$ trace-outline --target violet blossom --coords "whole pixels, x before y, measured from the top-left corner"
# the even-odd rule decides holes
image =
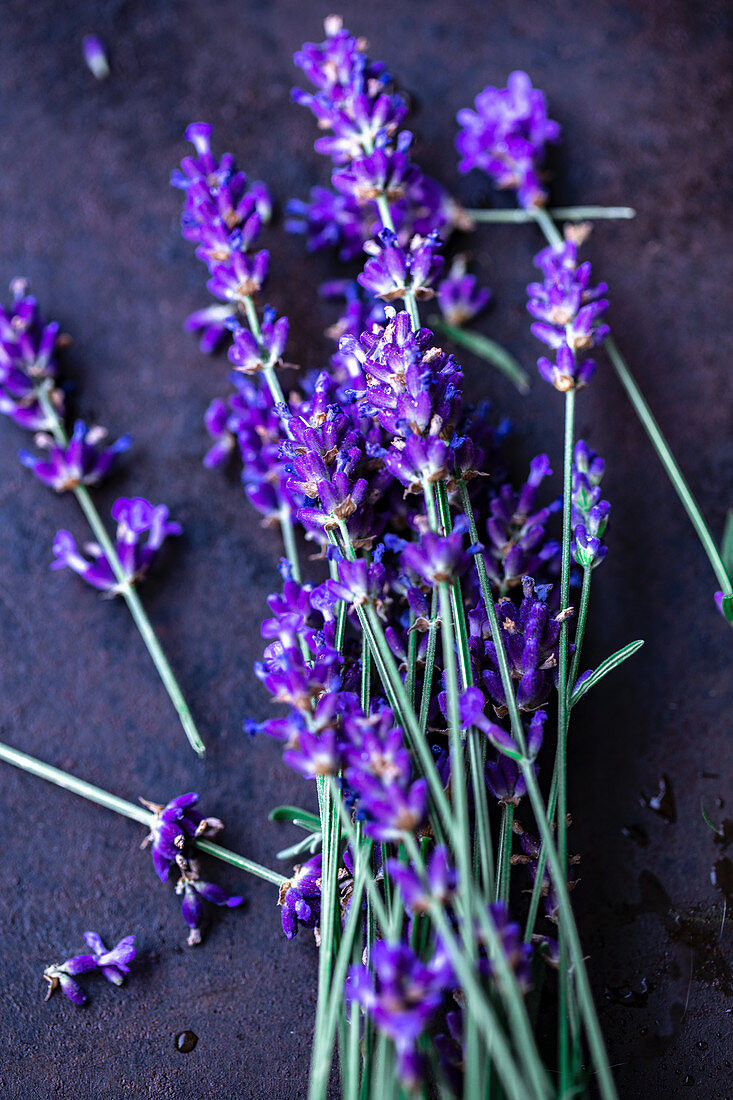
[[[322,857],[320,853],[301,865],[296,865],[290,879],[281,884],[278,905],[282,908],[281,916],[283,931],[288,941],[294,937],[301,926],[316,928],[320,921],[321,891]]]
[[[437,252],[441,242],[435,233],[426,238],[414,237],[406,248],[400,246],[396,234],[384,228],[373,241],[366,242],[365,250],[372,257],[366,262],[363,273],[358,276],[359,284],[377,297],[389,302],[404,298],[409,291],[418,299],[426,299],[434,296],[435,292],[432,287],[443,266],[443,259]]]
[[[561,510],[562,504],[561,498],[557,498],[544,507],[537,508],[539,490],[545,478],[552,474],[548,456],[543,454],[532,459],[527,479],[518,491],[506,482],[489,495],[490,516],[486,525],[488,537],[485,560],[488,575],[503,595],[519,585],[524,575],[537,576],[540,570],[550,574],[559,572],[561,544],[548,535],[547,528],[552,515]]]
[[[34,439],[35,445],[47,452],[47,458],[36,457],[25,449],[19,452],[20,461],[42,482],[59,493],[73,489],[81,485],[96,485],[108,474],[117,455],[128,449],[131,443],[131,436],[125,434],[109,446],[103,446],[108,432],[100,426],[88,428],[82,420],[77,420],[71,438],[65,446],[57,443],[52,436],[39,432]]]
[[[577,265],[577,243],[566,240],[562,245],[545,247],[535,258],[535,264],[542,270],[543,282],[530,284],[527,289],[529,299],[527,309],[537,321],[531,326],[532,334],[555,350],[555,362],[543,357],[538,360],[538,368],[543,378],[562,392],[585,385],[594,374],[596,363],[586,357],[588,351],[602,342],[609,333],[608,326],[598,320],[608,307],[608,301],[603,297],[608,287],[603,283],[590,287],[591,265],[587,262]]]
[[[128,936],[119,941],[114,948],[108,951],[97,932],[85,932],[84,939],[92,953],[73,956],[63,963],[50,966],[45,969],[43,976],[49,987],[45,999],[48,1000],[54,991],[58,988],[77,1005],[84,1005],[87,1000],[86,993],[74,979],[82,974],[99,970],[106,979],[117,986],[123,984],[125,976],[129,973],[131,962],[136,958],[135,935]]]
[[[404,864],[398,860],[388,860],[386,865],[391,877],[400,890],[405,908],[412,913],[428,913],[433,903],[444,907],[449,904],[455,892],[457,883],[457,873],[450,865],[446,848],[442,846],[435,846],[425,865],[426,874],[424,880],[416,871],[413,865]]]
[[[245,899],[241,896],[233,895],[218,885],[200,879],[198,862],[187,858],[179,854],[175,859],[181,875],[176,885],[176,893],[183,897],[181,909],[183,918],[189,928],[188,945],[195,946],[201,944],[203,929],[208,921],[207,903],[230,908],[241,906]]]
[[[606,556],[607,548],[602,541],[610,511],[610,504],[601,498],[600,482],[604,471],[604,461],[582,441],[578,440],[574,449],[572,473],[571,512],[571,527],[572,533],[571,550],[574,560],[584,567],[595,568]]]
[[[466,256],[460,255],[454,258],[446,276],[441,280],[438,291],[438,303],[442,316],[449,325],[460,327],[475,317],[484,310],[491,298],[491,292],[486,288],[479,287],[475,276],[467,273]]]
[[[132,585],[142,578],[151,566],[166,537],[180,534],[183,530],[178,523],[168,520],[168,508],[164,505],[154,506],[143,498],[119,498],[112,507],[112,516],[118,523],[114,547],[125,577],[119,581],[102,548],[97,543],[87,543],[84,548],[87,556],[81,553],[72,534],[64,529],[58,531],[53,546],[55,557],[50,569],[70,568],[88,584],[112,595],[119,594],[122,585]]]
[[[10,417],[19,426],[31,431],[46,431],[53,426],[39,400],[38,389],[44,385],[51,404],[59,416],[63,416],[64,400],[62,391],[54,386],[57,370],[55,354],[61,340],[57,323],[46,324],[41,315],[35,298],[28,293],[28,284],[25,279],[17,278],[11,283],[12,305],[7,309],[0,307],[0,412]]]
[[[475,110],[468,108],[459,111],[457,117],[460,129],[455,143],[460,156],[458,167],[460,172],[466,173],[475,168],[485,171],[501,189],[516,190],[519,203],[524,207],[543,206],[548,196],[541,183],[540,171],[547,142],[557,142],[560,137],[560,125],[548,117],[545,94],[533,86],[526,72],[516,71],[509,75],[506,88],[487,86],[475,97]]]
[[[144,848],[150,845],[154,868],[161,881],[166,881],[177,857],[189,842],[200,837],[213,837],[223,828],[223,824],[218,818],[204,816],[196,807],[200,796],[192,791],[172,799],[163,806],[140,798],[141,803],[154,814],[149,834],[140,846]]]

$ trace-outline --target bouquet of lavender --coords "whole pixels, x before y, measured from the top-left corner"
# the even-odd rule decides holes
[[[216,301],[187,319],[207,353],[227,341],[231,389],[206,411],[209,468],[238,461],[248,502],[283,537],[279,581],[262,622],[263,654],[254,671],[273,702],[272,716],[244,728],[281,742],[284,762],[316,786],[318,811],[278,806],[272,816],[302,828],[306,836],[280,856],[298,864],[281,875],[209,842],[222,823],[197,812],[194,793],[142,809],[1,745],[1,757],[150,826],[155,869],[163,881],[175,867],[191,945],[201,943],[207,903],[234,908],[243,900],[201,878],[195,847],[276,884],[284,935],[313,928],[319,952],[318,995],[310,1074],[309,1100],[325,1098],[336,1048],[343,1096],[563,1097],[598,1092],[607,1100],[616,1095],[571,903],[576,858],[568,848],[567,750],[571,722],[584,695],[643,644],[627,641],[592,670],[584,666],[583,647],[594,572],[606,557],[610,504],[603,496],[604,460],[576,432],[576,405],[596,371],[595,353],[604,348],[705,546],[720,587],[715,600],[733,623],[731,574],[607,325],[608,292],[579,254],[594,218],[633,216],[627,208],[549,208],[543,158],[561,131],[527,74],[514,71],[503,88],[486,87],[458,117],[459,171],[478,170],[516,197],[518,208],[466,210],[414,159],[407,102],[383,64],[368,57],[365,44],[330,16],[323,43],[308,43],[294,57],[309,86],[292,97],[313,113],[321,134],[315,148],[331,160],[331,183],[289,203],[285,227],[362,271],[324,283],[323,296],[343,307],[329,331],[337,343],[327,368],[297,373],[287,359],[289,320],[262,302],[270,261],[261,237],[272,208],[266,185],[249,181],[231,155],[214,153],[211,126],[194,122],[186,133],[194,149],[171,178],[183,197],[182,232],[208,270],[207,288]],[[135,498],[116,502],[117,540],[113,546],[82,488],[101,478],[126,440],[103,450],[99,433],[80,424],[67,437],[53,357],[56,330],[42,326],[33,300],[20,288],[4,325],[0,407],[22,426],[52,432],[36,439],[49,457],[21,456],[42,482],[75,492],[100,541],[84,555],[66,530],[56,536],[54,569],[67,565],[95,587],[127,599],[197,750],[204,750],[133,588],[167,535],[179,532],[164,509]],[[536,366],[564,415],[564,453],[536,455],[523,483],[511,480],[502,451],[508,428],[487,405],[469,405],[452,345],[478,353],[525,391],[529,376],[504,348],[467,327],[490,300],[458,253],[445,260],[452,236],[494,221],[529,222],[547,238],[526,295],[533,333],[545,347]],[[542,1012],[557,1034],[550,1054],[538,1044],[537,1012],[543,987]],[[546,489],[554,465],[563,473],[559,497]],[[74,968],[46,975],[63,983]]]

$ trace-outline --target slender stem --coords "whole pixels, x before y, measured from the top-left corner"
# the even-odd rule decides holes
[[[420,321],[416,298],[414,292],[408,289],[405,293],[404,300],[405,309],[409,313],[412,327],[414,331],[420,330]],[[377,205],[382,222],[384,227],[394,232],[395,230],[394,223],[388,200],[383,193],[377,200]]]
[[[589,601],[591,581],[593,571],[591,566],[585,566],[583,572],[583,578],[575,638],[575,649],[567,684],[568,705],[575,684],[577,680],[585,632]]]
[[[633,219],[637,212],[631,207],[609,207],[589,205],[585,206],[557,207],[547,211],[552,219],[575,221],[612,219],[617,220]],[[463,212],[475,223],[528,223],[539,220],[537,209],[468,209]]]
[[[437,639],[438,620],[437,601],[437,592],[433,589],[430,622],[428,629],[428,634],[419,719],[419,728],[424,734],[427,729],[427,721],[432,690],[432,686]]]
[[[569,711],[567,697],[569,634],[569,623],[567,617],[562,620],[560,632],[558,666],[558,724],[556,757],[558,781],[557,842],[559,859],[563,875],[567,875],[567,740]],[[565,422],[563,476],[563,517],[560,610],[567,609],[569,596],[571,521],[572,466],[574,433],[575,389],[571,388],[565,394]],[[571,993],[565,930],[561,925],[559,938],[560,958],[558,993],[559,1055],[560,1091],[562,1096],[570,1086],[568,1026]]]
[[[511,860],[513,840],[514,806],[511,802],[503,805],[502,820],[500,854],[501,858],[497,889],[497,899],[505,904],[509,902],[511,866]]]
[[[205,746],[200,736],[182,692],[130,578],[125,573],[114,545],[86,487],[80,485],[72,490],[88,523],[111,568],[117,582],[119,593],[124,599],[178,715],[189,742],[199,756],[205,755]],[[65,447],[68,443],[68,438],[61,419],[50,398],[47,383],[34,388],[37,398],[48,420],[49,426],[56,442]]]
[[[648,436],[694,528],[707,555],[716,577],[724,593],[730,593],[733,589],[733,580],[729,576],[711,533],[674,456],[646,400],[613,339],[609,336],[604,342],[604,346],[632,405]]]
[[[19,768],[103,807],[144,825],[149,828],[154,820],[154,815],[139,805],[128,801],[7,745],[0,742],[0,759]],[[207,840],[200,839],[192,841],[200,850],[251,874],[279,886],[285,881],[281,874]]]
[[[537,208],[535,216],[535,219],[540,226],[549,244],[555,247],[562,246],[564,242],[563,237],[555,225],[553,220],[549,213],[543,208]]]

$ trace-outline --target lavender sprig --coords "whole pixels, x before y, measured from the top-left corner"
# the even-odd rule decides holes
[[[112,512],[119,521],[117,544],[110,538],[86,486],[97,484],[109,471],[115,456],[129,445],[129,438],[124,436],[110,447],[103,447],[104,429],[88,429],[78,420],[70,439],[64,427],[64,394],[56,385],[58,370],[55,355],[59,340],[57,323],[45,325],[25,280],[16,279],[11,286],[14,300],[9,310],[0,309],[0,409],[21,427],[40,433],[35,440],[50,454],[47,460],[34,458],[28,451],[20,451],[21,460],[38,478],[58,492],[72,491],[87,520],[97,542],[90,547],[92,562],[82,556],[69,532],[59,531],[53,548],[57,556],[52,568],[68,565],[94,586],[123,597],[178,714],[190,744],[200,756],[206,750],[177,681],[138,596],[134,584],[149,565],[166,534],[181,532],[177,524],[167,523],[167,508],[154,508],[141,498],[118,500]],[[140,547],[139,538],[147,531],[147,544]]]

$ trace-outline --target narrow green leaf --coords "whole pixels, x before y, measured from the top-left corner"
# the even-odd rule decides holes
[[[428,317],[430,327],[447,336],[457,344],[493,365],[510,380],[521,394],[526,395],[530,388],[529,376],[511,354],[497,342],[481,334],[448,324],[435,315]]]
[[[298,807],[284,805],[274,808],[270,813],[268,818],[272,821],[283,821],[294,824],[308,832],[320,832],[321,828],[321,823],[320,818],[316,814]]]
[[[276,853],[276,859],[290,861],[295,859],[304,852],[308,852],[312,855],[320,848],[322,841],[322,832],[311,832],[300,841],[293,845]]]
[[[722,596],[721,609],[724,616],[729,623],[733,625],[733,593]]]
[[[721,556],[728,575],[733,581],[733,509],[729,509],[726,521],[721,549]]]
[[[644,644],[643,640],[637,640],[628,644],[602,662],[588,677],[575,687],[570,698],[570,707],[574,706],[584,695],[608,673],[622,663],[639,649]]]
[[[708,813],[703,803],[701,805],[701,812],[703,819],[708,827],[718,836],[723,836],[723,832],[720,827],[713,822]]]

